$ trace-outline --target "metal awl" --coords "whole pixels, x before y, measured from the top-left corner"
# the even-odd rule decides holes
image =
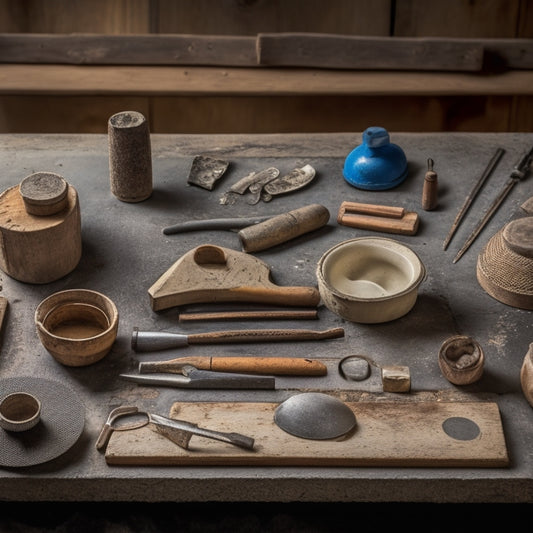
[[[453,223],[451,228],[443,244],[443,249],[446,250],[452,238],[475,198],[485,182],[492,173],[494,169],[505,152],[503,148],[498,148],[488,164],[480,178],[479,178],[471,192],[467,196]]]
[[[533,147],[528,152],[524,154],[513,168],[510,177],[500,192],[477,225],[463,246],[457,254],[453,261],[454,264],[462,257],[494,214],[510,192],[516,183],[524,179],[529,171],[533,156]]]

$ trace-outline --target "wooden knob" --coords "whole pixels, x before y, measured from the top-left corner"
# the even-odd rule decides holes
[[[525,217],[512,221],[506,225],[502,234],[504,241],[511,250],[520,255],[529,258],[533,257],[533,217]]]

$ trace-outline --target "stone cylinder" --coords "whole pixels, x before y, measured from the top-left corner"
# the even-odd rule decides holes
[[[146,119],[141,113],[134,111],[124,111],[111,116],[108,121],[109,164],[110,170],[110,184],[112,194],[123,202],[134,203],[143,201],[150,197],[153,191],[152,174],[151,145],[149,127]]]

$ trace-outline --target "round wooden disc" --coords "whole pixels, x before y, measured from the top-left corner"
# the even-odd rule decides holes
[[[509,248],[516,253],[525,257],[533,257],[533,217],[524,217],[511,222],[503,229],[503,239]]]
[[[58,174],[47,172],[37,172],[26,177],[21,183],[19,187],[19,191],[24,203],[27,212],[31,214],[40,215],[48,215],[56,213],[65,207],[68,188],[68,184],[64,178]]]

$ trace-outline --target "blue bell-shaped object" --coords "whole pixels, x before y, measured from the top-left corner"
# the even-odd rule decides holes
[[[392,188],[400,184],[407,176],[407,160],[404,152],[398,145],[391,143],[387,130],[381,127],[369,127],[363,133],[363,143],[352,150],[345,160],[343,174],[346,181],[355,187],[367,190],[384,190]]]

